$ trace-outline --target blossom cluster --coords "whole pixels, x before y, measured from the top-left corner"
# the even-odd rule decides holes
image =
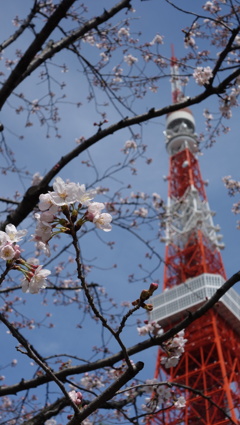
[[[228,190],[229,195],[232,196],[237,195],[235,194],[240,193],[240,181],[233,180],[231,176],[226,176],[222,179],[223,181],[225,186]]]
[[[225,176],[223,179],[224,184],[228,190],[228,192],[230,196],[234,196],[240,193],[240,181],[233,180],[231,176]],[[237,201],[237,202],[233,204],[232,211],[235,214],[240,214],[240,201]],[[240,221],[238,221],[237,224],[237,229],[240,229]]]
[[[22,280],[22,292],[29,292],[33,294],[38,293],[40,289],[46,287],[46,280],[47,276],[49,276],[51,272],[47,269],[43,269],[41,265],[39,265],[38,260],[34,258],[28,259],[27,261],[21,258],[21,249],[18,243],[27,234],[27,230],[17,230],[13,224],[8,224],[5,229],[5,232],[0,230],[0,258],[7,262],[8,266],[12,269],[20,271],[25,276]]]
[[[184,346],[187,341],[184,337],[184,330],[182,330],[172,338],[163,343],[162,345],[165,355],[161,357],[161,363],[167,368],[173,367],[177,365],[181,355],[184,351]],[[137,330],[140,336],[150,335],[156,337],[162,335],[164,332],[160,324],[156,321],[149,321],[144,321],[145,325],[137,328]]]
[[[194,70],[193,75],[194,78],[197,84],[201,86],[209,84],[210,79],[213,77],[212,70],[209,66],[205,67],[198,67]]]
[[[133,140],[127,140],[124,145],[123,151],[125,154],[129,154],[129,150],[135,150],[137,149],[137,145],[135,141]]]
[[[159,325],[157,321],[150,321],[150,322],[147,320],[144,321],[145,325],[141,327],[137,327],[138,332],[140,336],[151,335],[155,336],[159,336],[163,334],[163,330],[161,326],[162,325]]]
[[[87,221],[93,222],[96,226],[96,227],[105,231],[111,231],[111,226],[112,216],[107,213],[102,213],[102,211],[105,207],[103,203],[95,202],[91,202],[97,193],[94,189],[86,190],[85,185],[72,182],[65,182],[58,176],[53,183],[53,191],[40,195],[38,205],[40,212],[35,214],[37,222],[36,230],[34,235],[32,235],[33,239],[36,243],[38,249],[43,250],[46,255],[50,257],[50,252],[48,242],[53,236],[59,233],[70,233],[70,225],[69,218],[75,225],[75,230],[79,230],[83,224]],[[87,209],[79,220],[78,213],[83,208]],[[58,218],[59,213],[64,213],[66,219]]]
[[[82,404],[82,401],[83,397],[81,392],[79,391],[78,391],[73,390],[68,393],[68,394],[72,401],[78,406]]]
[[[94,223],[96,227],[105,231],[110,231],[112,218],[110,214],[101,212],[105,207],[104,203],[95,202],[91,202],[97,192],[94,190],[86,190],[85,185],[76,184],[72,182],[65,182],[58,176],[53,183],[53,190],[45,194],[41,194],[39,198],[39,213],[35,214],[37,224],[35,232],[31,239],[35,241],[38,249],[42,249],[47,256],[50,256],[50,251],[48,243],[53,236],[60,233],[71,233],[72,225],[77,232],[85,222],[89,221]],[[7,262],[9,268],[20,271],[25,276],[22,280],[22,291],[34,294],[38,293],[40,289],[45,288],[47,284],[47,278],[51,272],[40,265],[38,259],[32,258],[25,260],[21,257],[21,249],[18,243],[26,236],[28,230],[17,230],[13,224],[8,224],[4,231],[0,231],[0,258]],[[78,217],[79,211],[83,208],[85,208],[80,218]],[[65,218],[57,217],[62,212]],[[36,175],[36,179],[39,180],[40,176]]]
[[[232,117],[232,107],[240,106],[239,105],[238,98],[240,94],[240,77],[238,77],[235,82],[235,87],[232,87],[230,93],[225,96],[226,97],[220,99],[220,104],[219,108],[221,113],[224,118],[229,119]]]
[[[221,9],[219,5],[218,5],[216,1],[207,1],[203,7],[204,10],[209,12],[213,14],[219,12]]]
[[[27,292],[32,293],[30,294],[35,294],[39,293],[39,290],[46,287],[47,283],[46,278],[51,274],[50,270],[46,269],[43,269],[41,265],[38,265],[38,259],[33,258],[31,259],[26,260],[28,261],[22,260],[21,259],[21,264],[20,266],[16,266],[14,267],[21,271],[24,275],[25,276],[22,281],[22,291],[26,293]],[[24,264],[25,268],[22,268]]]
[[[98,376],[93,374],[91,375],[90,375],[86,372],[82,378],[81,379],[81,384],[88,390],[90,390],[103,387],[104,385],[102,381]]]
[[[5,233],[4,231],[0,231],[0,258],[6,261],[9,261],[20,258],[21,249],[17,243],[27,234],[27,230],[19,230],[19,232],[13,224],[8,224],[5,229]]]
[[[176,335],[171,339],[163,343],[162,346],[166,354],[166,356],[161,357],[161,363],[167,368],[174,367],[178,364],[180,357],[184,351],[184,346],[187,341],[188,340],[184,338],[184,330],[182,330]]]
[[[150,380],[146,380],[145,392],[151,394],[151,396],[145,399],[145,404],[142,405],[142,409],[148,413],[152,413],[162,408],[162,404],[166,403],[168,405],[174,404],[175,408],[180,408],[185,407],[186,403],[185,397],[181,396],[177,398],[174,393],[170,388],[166,385],[161,384],[156,378]]]
[[[138,62],[138,58],[137,58],[130,54],[126,55],[124,57],[124,62],[125,62],[130,66],[131,66],[135,63]]]

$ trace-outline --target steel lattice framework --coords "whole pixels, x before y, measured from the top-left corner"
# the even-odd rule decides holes
[[[195,121],[190,110],[185,109],[172,113],[167,117],[166,136],[166,147],[170,157],[170,170],[168,180],[169,187],[166,226],[166,236],[163,240],[166,246],[163,293],[152,298],[153,308],[150,319],[157,320],[165,329],[170,327],[183,317],[185,312],[195,310],[222,285],[226,278],[220,250],[224,245],[220,242],[219,227],[214,225],[212,217],[214,213],[210,210],[207,200],[204,182],[202,178],[197,157],[197,144],[195,132]],[[165,354],[159,349],[156,363],[155,378],[166,380],[166,373],[169,381],[176,384],[173,390],[184,392],[187,400],[186,408],[178,409],[174,408],[164,409],[150,418],[150,422],[160,425],[240,425],[240,295],[232,288],[219,302],[216,306],[203,317],[192,324],[186,331],[185,336],[188,340],[185,351],[176,367],[166,370],[161,363],[161,356]],[[175,77],[173,85],[173,101],[177,103],[180,92],[176,73],[176,61],[173,56],[172,65]]]

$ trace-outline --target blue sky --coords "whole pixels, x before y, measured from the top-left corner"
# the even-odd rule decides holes
[[[79,63],[69,55],[61,54],[55,63],[67,62],[70,71],[64,75],[57,67],[52,66],[55,77],[68,82],[67,92],[70,100],[83,99],[84,104],[82,108],[77,109],[68,104],[62,105],[61,110],[63,117],[60,125],[61,139],[56,139],[52,133],[51,138],[45,139],[46,129],[34,122],[34,126],[25,128],[25,120],[22,115],[16,115],[10,106],[17,102],[13,95],[2,112],[1,119],[5,126],[7,143],[15,153],[20,167],[27,166],[31,173],[38,171],[43,175],[63,155],[76,146],[75,139],[82,136],[89,137],[94,133],[93,120],[98,117],[92,104],[85,102],[87,90],[79,70]],[[236,218],[231,211],[233,199],[229,198],[222,182],[222,176],[231,175],[234,179],[239,179],[239,109],[235,109],[231,120],[226,123],[232,130],[226,135],[222,135],[212,149],[203,149],[203,156],[199,158],[203,179],[209,179],[207,191],[210,208],[217,212],[213,222],[220,225],[226,247],[222,254],[228,277],[239,270],[239,261],[240,232],[236,228]],[[116,240],[116,249],[105,251],[102,259],[102,246],[95,235],[89,235],[83,243],[84,255],[88,258],[98,257],[103,268],[112,266],[118,258],[119,267],[110,271],[94,270],[90,277],[92,281],[97,280],[118,300],[132,300],[147,284],[127,284],[127,278],[133,267],[138,274],[138,264],[142,261],[146,250],[125,232],[115,228],[110,234],[100,234],[105,241]],[[76,307],[60,308],[53,307],[51,300],[48,308],[42,305],[40,296],[32,297],[26,294],[26,304],[24,308],[28,315],[38,321],[50,309],[53,314],[52,320],[56,322],[56,329],[46,333],[43,328],[33,330],[29,334],[32,343],[46,356],[54,352],[72,352],[81,351],[81,356],[85,355],[84,335],[83,330],[73,337],[78,316],[78,311]],[[181,29],[191,24],[191,17],[181,14],[162,1],[150,0],[131,2],[136,9],[133,25],[136,33],[142,31],[141,39],[151,41],[157,32],[164,36],[163,55],[170,56],[171,46],[174,42],[176,57],[185,54]],[[118,179],[125,184],[131,183],[133,192],[141,191],[150,193],[157,192],[166,200],[167,196],[167,186],[162,177],[168,174],[168,159],[163,132],[166,118],[162,117],[133,131],[141,131],[144,143],[148,145],[147,156],[153,158],[152,166],[147,166],[144,161],[140,161],[137,177],[123,172]],[[94,160],[102,171],[113,163],[119,162],[123,157],[121,150],[126,140],[130,138],[129,130],[124,130],[91,147],[90,152]],[[137,102],[136,107],[137,111],[145,112],[153,106],[159,108],[171,103],[171,88],[167,78],[156,94],[149,92],[145,99]],[[33,2],[26,0],[19,11],[19,0],[11,0],[5,4],[4,20],[0,32],[2,40],[13,31],[11,20],[16,13],[21,17]],[[82,158],[77,158],[61,172],[61,177],[89,184],[94,177],[90,170],[81,164]],[[12,196],[16,189],[21,193],[28,187],[30,179],[25,179],[21,182],[16,175],[11,178],[2,176],[1,196]],[[209,99],[203,104],[197,105],[191,108],[196,121],[196,130],[199,134],[205,130],[203,109],[217,110],[217,99]],[[44,85],[39,85],[38,78],[34,74],[32,79],[25,82],[17,89],[17,93],[24,91],[31,100],[38,98],[44,93]],[[22,367],[19,372],[16,368],[9,371],[9,382],[22,377],[22,369],[30,377],[33,370],[28,368],[29,361],[21,355],[19,361]],[[8,335],[6,344],[7,348],[0,363],[4,365],[17,356],[14,343]],[[90,15],[93,9],[95,15],[116,2],[109,1],[88,0]],[[147,354],[146,359],[148,366],[141,376],[148,377],[153,373],[156,349]],[[125,343],[141,341],[134,328],[129,326],[124,339]],[[190,81],[185,93],[190,96],[200,91],[195,83]],[[120,118],[112,108],[108,113],[109,125]],[[88,333],[89,345],[94,345],[98,331]],[[164,256],[164,245],[156,241],[155,246],[160,255]],[[154,274],[162,283],[163,267]],[[182,3],[186,9],[192,7],[193,1],[186,0]],[[24,139],[20,140],[11,133],[24,134]],[[200,1],[196,7],[199,11],[204,2]],[[112,188],[116,189],[117,183],[112,181]],[[3,60],[0,66],[6,71]],[[69,319],[62,321],[63,314]],[[94,57],[95,52],[91,51],[90,56]]]

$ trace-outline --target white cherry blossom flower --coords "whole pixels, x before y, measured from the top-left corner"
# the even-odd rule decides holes
[[[13,247],[10,243],[5,244],[0,250],[0,258],[1,258],[6,261],[12,260],[15,256],[15,251]]]
[[[82,379],[81,377],[81,383],[86,389],[90,390],[96,388],[100,388],[104,386],[104,385],[100,379],[95,375],[89,375],[89,374],[87,371]]]
[[[203,7],[203,8],[205,11],[209,11],[211,13],[216,13],[220,11],[221,9],[218,4],[215,3],[211,1],[207,1]]]
[[[96,196],[97,192],[95,189],[91,189],[87,191],[84,184],[80,185],[81,184],[77,184],[76,201],[86,206],[88,206],[89,205],[91,200]]]
[[[26,292],[30,292],[31,294],[35,294],[39,292],[39,290],[46,287],[46,278],[52,273],[47,269],[43,269],[41,265],[40,266],[39,265],[33,274],[32,272],[32,276],[28,278],[24,278],[22,281],[22,291],[26,293]]]
[[[43,178],[40,174],[41,173],[37,172],[32,176],[32,180],[31,185],[34,186],[39,184]]]
[[[147,217],[148,213],[148,209],[144,208],[145,207],[140,207],[140,208],[134,211],[134,214],[140,217],[144,217],[143,218]]]
[[[13,243],[15,242],[19,242],[27,233],[27,230],[19,230],[19,232],[13,224],[8,224],[5,229],[5,231],[7,235],[9,241]]]
[[[34,241],[42,241],[45,243],[49,241],[52,235],[52,227],[49,223],[43,222],[39,220],[34,235],[32,235]]]
[[[150,43],[150,45],[158,44],[162,44],[164,43],[163,40],[164,36],[162,36],[158,34],[156,34],[156,35]]]
[[[7,235],[4,231],[0,231],[0,247],[6,246],[5,245],[8,241],[9,243],[9,239]]]
[[[184,397],[182,396],[180,396],[174,403],[175,407],[180,408],[185,407],[186,405],[186,401]]]
[[[49,247],[48,243],[46,243],[40,240],[36,240],[35,238],[36,246],[36,248],[41,251],[43,251],[44,254],[48,257],[52,256],[51,255],[50,247]]]
[[[53,202],[51,197],[49,193],[45,193],[47,194],[41,194],[39,197],[39,202],[38,207],[40,211],[46,211],[48,210],[52,212],[53,214],[57,212],[58,210],[58,206],[56,206]]]
[[[179,358],[179,356],[175,356],[167,357],[165,356],[161,358],[161,364],[162,364],[167,368],[175,367],[178,364],[180,356]]]
[[[59,177],[58,176],[53,184],[53,188],[54,190],[53,192],[49,192],[51,199],[52,203],[58,206],[68,205],[73,203],[76,202],[77,194],[77,190],[78,186],[74,183],[70,182],[66,183]]]
[[[126,149],[136,149],[137,147],[137,145],[135,141],[133,140],[129,140],[125,142],[124,147]]]
[[[118,34],[119,37],[126,36],[124,37],[129,37],[130,35],[130,33],[128,29],[124,27],[123,27],[119,29]]]
[[[47,419],[49,420],[45,421],[44,425],[57,425],[57,423],[55,419],[51,418],[52,419]]]
[[[103,213],[99,215],[94,217],[93,222],[94,224],[95,222],[96,227],[107,232],[110,231],[111,231],[112,227],[110,223],[111,223],[112,219],[112,217],[110,214],[106,213]]]
[[[68,394],[71,399],[76,405],[80,405],[82,402],[83,397],[81,392],[79,391],[78,391],[73,390],[68,393]]]
[[[130,54],[126,55],[124,57],[124,62],[125,62],[130,66],[131,66],[135,63],[138,62],[138,58],[137,58]]]
[[[106,53],[102,52],[101,51],[100,55],[102,59],[104,62],[108,62],[109,61],[109,57]]]
[[[92,221],[96,226],[98,228],[105,231],[109,231],[113,228],[110,224],[112,220],[112,216],[110,214],[106,213],[101,213],[101,212],[105,207],[103,203],[94,202],[89,205],[88,210],[86,214],[86,218],[90,221]]]

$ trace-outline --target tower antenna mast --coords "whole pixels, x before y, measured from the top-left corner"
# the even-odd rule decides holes
[[[182,89],[181,85],[181,81],[179,77],[179,72],[178,61],[174,53],[174,46],[172,43],[171,48],[171,59],[170,63],[171,79],[171,84],[172,100],[173,104],[175,104],[181,101],[183,97]]]

